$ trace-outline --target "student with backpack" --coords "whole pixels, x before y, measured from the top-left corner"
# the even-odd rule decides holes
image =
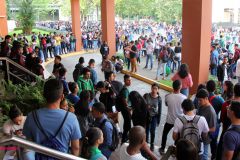
[[[162,74],[163,75],[162,79],[164,80],[166,76],[166,70],[167,64],[169,57],[167,49],[164,45],[162,48],[162,50],[159,55],[158,60],[158,65],[157,72],[155,80],[158,80],[160,75]],[[160,73],[161,72],[163,73]]]
[[[191,141],[194,145],[195,146],[200,157],[203,153],[202,147],[202,140],[205,140],[209,131],[209,128],[205,118],[201,116],[196,115],[194,112],[195,107],[194,106],[192,100],[188,99],[185,99],[182,103],[182,107],[184,115],[177,118],[174,123],[173,135],[173,139],[178,143],[178,140],[181,139],[185,139]]]
[[[102,130],[104,139],[103,143],[99,146],[99,148],[105,157],[109,158],[114,150],[118,147],[119,141],[119,134],[115,125],[111,120],[109,120],[105,114],[105,107],[103,103],[99,102],[96,103],[92,105],[92,114],[95,119],[94,126],[99,128]]]
[[[71,153],[76,156],[79,156],[80,146],[79,138],[81,138],[81,134],[78,122],[76,117],[74,114],[59,108],[61,100],[63,99],[63,86],[61,81],[56,79],[50,79],[45,83],[44,88],[43,94],[46,100],[46,107],[34,111],[28,114],[28,115],[23,128],[23,135],[28,139],[33,141],[38,144],[66,153],[68,153],[70,148],[68,144],[71,144]],[[35,156],[36,160],[39,160],[45,158],[49,158],[49,156],[36,153]]]
[[[82,74],[84,66],[84,61],[85,63],[84,58],[85,57],[81,57],[80,56],[79,61],[78,65],[77,63],[73,72],[73,76],[74,82],[77,82],[78,79]]]
[[[228,116],[231,120],[231,125],[229,129],[225,132],[223,139],[223,155],[222,159],[225,160],[239,160],[240,158],[240,102],[238,101],[232,101],[230,106],[228,108]]]

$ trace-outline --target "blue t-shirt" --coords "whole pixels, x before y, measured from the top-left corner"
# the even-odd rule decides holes
[[[67,99],[71,102],[69,103],[75,104],[80,100],[79,96],[71,94],[70,93],[67,97]]]
[[[60,109],[54,109],[42,108],[38,110],[37,111],[38,119],[43,128],[45,132],[48,136],[53,136],[55,135],[63,120],[67,111]],[[74,114],[69,112],[67,117],[62,128],[58,134],[56,138],[64,147],[64,151],[66,154],[69,150],[69,145],[71,140],[76,140],[82,138],[79,125],[77,118]],[[38,127],[36,125],[31,112],[28,115],[23,128],[23,134],[27,137],[25,138],[30,139],[35,142],[39,144],[41,144],[45,139],[45,137]]]
[[[231,130],[226,131],[226,133],[224,135],[223,141],[223,145],[224,151],[234,151],[234,157],[236,154],[238,150],[239,152],[240,148],[240,133],[231,129]],[[240,129],[240,125],[235,125],[233,126],[229,127],[232,128],[230,127],[235,127],[239,129]]]

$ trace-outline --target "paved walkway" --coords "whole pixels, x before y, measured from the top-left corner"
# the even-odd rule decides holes
[[[66,79],[68,81],[73,81],[72,75],[75,65],[78,61],[79,57],[82,56],[85,58],[85,64],[86,66],[91,58],[95,59],[96,63],[96,67],[95,68],[97,72],[98,76],[98,80],[104,80],[104,76],[102,72],[101,71],[101,64],[100,66],[101,60],[101,55],[96,53],[88,53],[86,54],[76,55],[63,58],[62,61],[63,64],[67,70],[67,74]],[[162,96],[163,104],[161,122],[159,126],[156,130],[156,135],[155,144],[156,146],[160,146],[163,129],[163,125],[164,125],[166,119],[167,109],[164,102],[165,98],[165,95],[169,93],[161,89],[160,94],[161,98]],[[150,92],[150,85],[136,79],[133,79],[132,82],[131,90],[135,90],[139,92],[139,93],[143,95],[145,93]],[[53,68],[53,63],[48,63],[45,67],[47,71],[51,73],[51,72]],[[170,132],[168,138],[167,145],[172,145],[173,143],[172,136],[172,132]],[[118,72],[116,79],[122,82],[123,82],[123,75],[119,73]],[[149,76],[150,75],[154,74],[146,69],[139,71],[145,73],[149,72]],[[122,117],[120,123],[121,129],[122,127]],[[154,152],[158,155],[159,156],[158,152]],[[143,63],[139,66],[142,67]]]

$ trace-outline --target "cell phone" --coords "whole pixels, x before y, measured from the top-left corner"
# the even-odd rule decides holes
[[[114,106],[112,106],[112,110],[114,114],[116,111],[116,107]]]

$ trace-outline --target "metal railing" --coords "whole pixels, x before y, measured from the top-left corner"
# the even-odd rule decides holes
[[[22,66],[10,59],[5,57],[0,57],[0,62],[1,60],[3,66],[4,61],[6,65],[5,68],[6,66],[7,79],[10,80],[10,76],[12,76],[23,82],[30,82],[21,77],[26,77],[26,75],[28,75],[34,78],[35,79],[41,80],[44,81],[44,79],[43,79],[37,75],[30,71],[24,67]],[[15,72],[15,73],[13,72],[17,70],[21,72]],[[20,75],[16,74],[19,73],[20,73]]]
[[[81,158],[65,153],[52,149],[45,147],[30,141],[26,140],[25,139],[14,136],[9,136],[0,141],[0,146],[12,145],[20,147],[20,148],[29,149],[38,153],[39,153],[53,157],[58,159],[69,160],[86,160],[82,158]],[[17,154],[19,157],[23,157],[23,156],[20,149],[18,149],[17,150],[15,150],[19,153]],[[20,153],[19,151],[20,150]]]

